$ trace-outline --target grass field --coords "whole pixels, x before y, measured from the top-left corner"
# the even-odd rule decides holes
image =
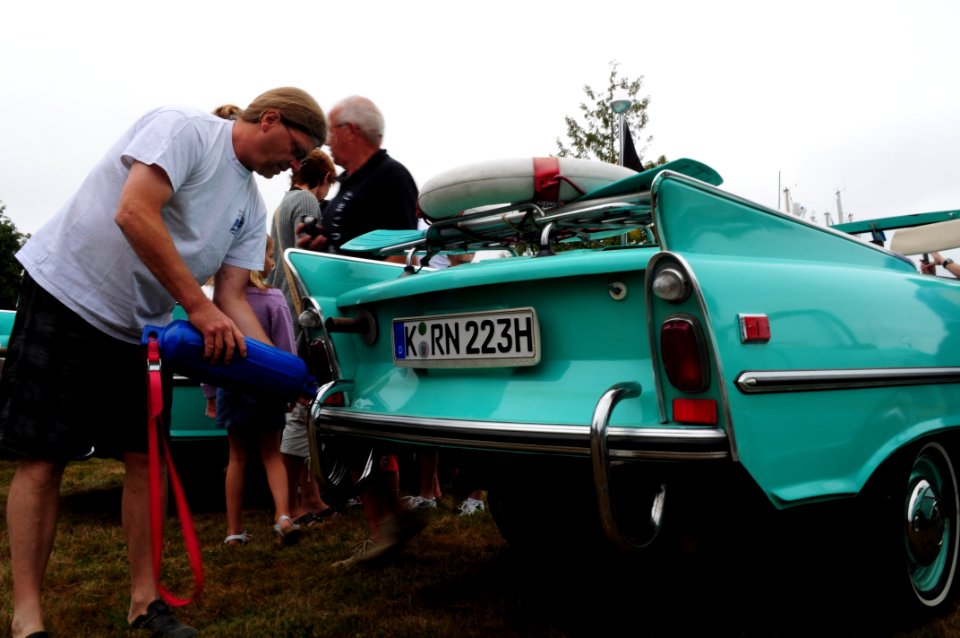
[[[203,549],[206,586],[200,597],[177,614],[208,638],[229,637],[408,636],[896,636],[960,636],[960,613],[921,622],[888,618],[885,609],[861,597],[859,576],[842,557],[813,561],[823,547],[784,536],[782,551],[746,558],[747,546],[706,554],[673,548],[652,558],[580,559],[578,548],[542,559],[519,554],[503,543],[488,512],[467,518],[456,516],[454,499],[446,497],[426,528],[394,562],[377,568],[332,569],[367,532],[361,512],[355,508],[310,530],[296,547],[277,549],[272,541],[270,512],[253,503],[244,516],[255,541],[246,547],[222,547],[225,525],[222,511],[196,512],[194,518]],[[65,476],[58,536],[46,582],[45,597],[49,629],[54,637],[110,637],[142,634],[124,629],[129,579],[118,511],[123,466],[111,461],[94,460],[71,465]],[[188,595],[193,584],[176,521],[172,518],[166,527],[163,583],[177,594]],[[10,582],[5,517],[6,492],[14,465],[0,461],[0,501],[4,506],[0,538],[0,636],[10,635]],[[553,509],[543,511],[544,535],[564,524],[571,512]]]

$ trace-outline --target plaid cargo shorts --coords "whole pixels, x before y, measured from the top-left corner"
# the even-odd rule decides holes
[[[143,346],[115,339],[90,325],[25,274],[7,355],[0,379],[0,449],[8,454],[61,462],[90,456],[121,458],[123,451],[147,452],[147,413],[146,352]],[[172,382],[164,372],[164,412],[161,431],[168,433]]]

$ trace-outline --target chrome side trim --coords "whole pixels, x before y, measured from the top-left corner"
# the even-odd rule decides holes
[[[322,433],[387,439],[410,443],[448,445],[456,447],[545,454],[557,454],[590,457],[590,430],[585,426],[553,424],[479,421],[420,417],[355,411],[348,408],[314,405],[316,428]],[[617,461],[632,461],[644,459],[675,460],[697,460],[729,458],[727,435],[723,430],[708,428],[646,428],[612,427],[607,430],[609,457]]]
[[[737,377],[735,382],[741,393],[750,394],[835,390],[947,383],[960,383],[960,367],[926,367],[924,368],[882,368],[803,370],[781,371],[743,371]]]

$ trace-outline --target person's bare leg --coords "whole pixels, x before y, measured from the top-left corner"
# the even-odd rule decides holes
[[[388,491],[384,500],[388,509],[398,501],[400,494],[400,483],[399,468],[396,456],[392,455],[381,457],[380,462],[381,479],[386,483]]]
[[[238,535],[244,531],[242,522],[244,482],[247,462],[247,452],[248,441],[243,432],[228,432],[229,448],[229,456],[225,479],[225,503],[228,535]]]
[[[299,485],[303,507],[307,510],[313,513],[318,514],[332,507],[323,500],[318,482],[311,474],[308,463],[304,460],[300,474]]]
[[[378,538],[381,524],[388,513],[393,509],[390,505],[390,496],[388,491],[394,489],[396,483],[398,489],[399,477],[396,471],[389,471],[383,457],[380,461],[380,475],[369,478],[367,487],[358,495],[368,526],[370,538],[374,540]],[[357,467],[351,466],[351,472],[354,482],[358,481],[360,473]]]
[[[433,475],[434,497],[438,499],[442,498],[443,494],[440,484],[438,473],[435,468]]]
[[[59,503],[59,491],[65,465],[32,459],[24,459],[19,462],[9,488],[7,506],[7,520],[10,546],[13,593],[12,637],[18,638],[44,629],[41,595],[42,583],[54,541]]]
[[[148,606],[160,597],[153,568],[150,510],[148,455],[143,453],[125,452],[124,459],[126,468],[122,501],[122,519],[127,545],[131,576],[131,600],[127,621],[132,624],[142,615],[148,616],[141,621],[149,623],[144,627],[158,632],[159,624],[163,631],[175,630],[178,636],[196,636],[198,632],[179,622],[167,610],[157,617],[158,609],[167,609],[155,607],[148,614]],[[160,474],[160,508],[161,518],[165,517],[166,507],[167,481],[166,465],[161,457]]]
[[[287,509],[293,519],[295,520],[304,515],[308,509],[304,500],[301,496],[298,484],[298,479],[301,475],[304,465],[303,458],[282,452],[281,457],[286,473],[288,498]]]
[[[260,433],[259,444],[262,462],[268,483],[274,503],[275,513],[275,522],[279,522],[280,516],[289,515],[289,506],[290,500],[287,473],[279,452],[280,438],[280,431],[272,431]]]
[[[380,491],[374,488],[367,488],[359,497],[368,527],[370,538],[374,540],[378,538],[380,530],[380,525],[385,517],[386,513],[386,508],[384,499]]]
[[[124,456],[125,466],[125,475],[122,499],[122,519],[126,540],[131,573],[131,602],[127,620],[131,622],[146,612],[148,605],[158,598],[152,562],[152,549],[151,526],[149,507],[149,476],[148,455],[141,453],[126,452]],[[161,515],[166,512],[167,475],[166,468],[161,458]]]
[[[420,489],[419,496],[428,499],[436,499],[441,497],[442,493],[440,489],[437,471],[438,467],[438,450],[418,451],[418,457],[420,473]]]

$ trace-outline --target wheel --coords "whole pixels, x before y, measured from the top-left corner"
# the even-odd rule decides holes
[[[930,441],[889,460],[887,469],[877,475],[865,492],[866,517],[860,540],[864,548],[861,567],[869,595],[881,601],[880,607],[897,615],[905,614],[910,621],[949,611],[955,587],[960,537],[960,500],[955,467],[948,447],[941,441]]]
[[[955,582],[960,531],[960,503],[955,469],[949,454],[941,444],[932,442],[923,446],[915,457],[909,470],[901,504],[902,545],[908,579],[913,602],[921,608],[936,610],[942,609],[950,598]]]

